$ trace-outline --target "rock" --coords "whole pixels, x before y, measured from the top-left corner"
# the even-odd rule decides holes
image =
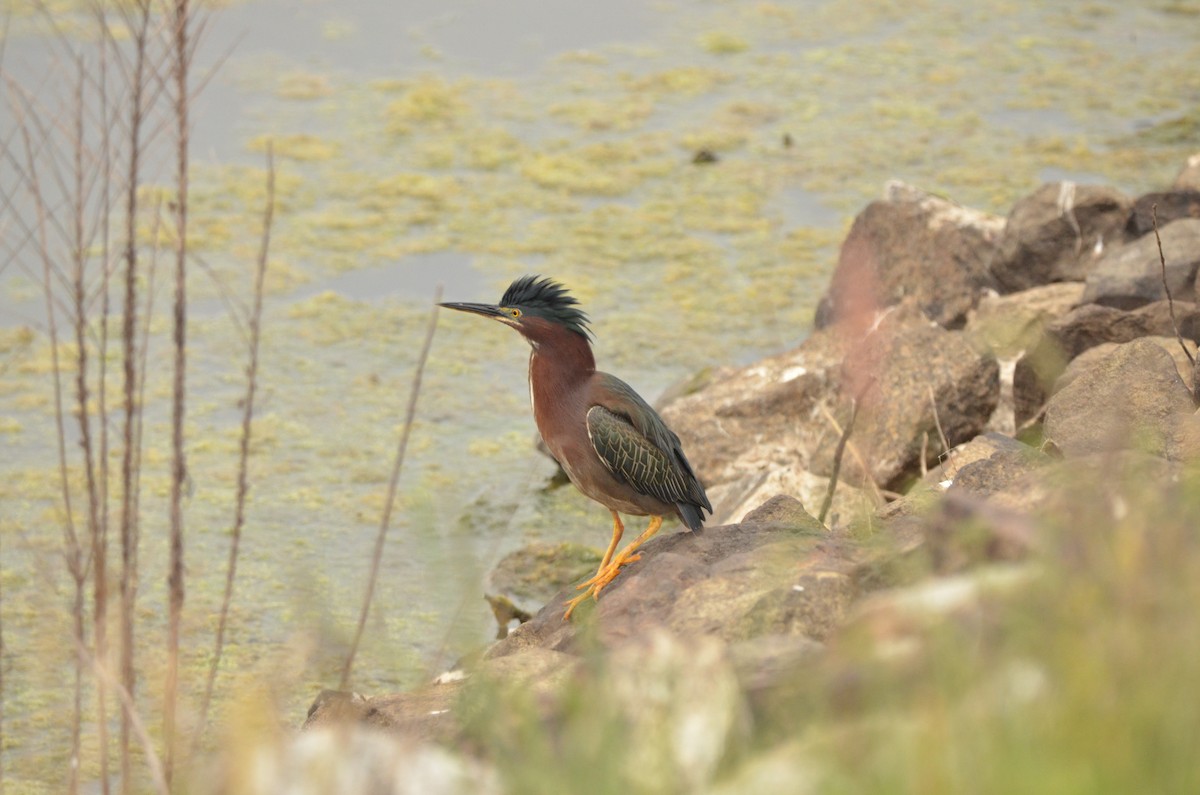
[[[534,543],[513,551],[500,560],[487,576],[484,587],[489,597],[502,597],[508,599],[517,610],[532,613],[542,608],[553,595],[569,584],[577,582],[595,572],[601,559],[601,551],[589,546],[572,543],[549,544]]]
[[[1196,411],[1191,394],[1180,378],[1170,355],[1157,343],[1141,339],[1122,345],[1080,375],[1050,399],[1046,406],[1045,429],[1046,438],[1068,457],[1134,448],[1165,458],[1171,448],[1181,419]]]
[[[1077,281],[1044,285],[1005,295],[987,294],[969,318],[965,331],[975,344],[987,347],[997,356],[1000,376],[998,404],[985,429],[1011,436],[1017,432],[1013,379],[1017,360],[1025,351],[1034,347],[1042,336],[1047,325],[1066,314],[1079,301],[1085,286]]]
[[[475,662],[469,671],[458,670],[441,675],[437,681],[406,692],[386,694],[370,697],[332,691],[323,692],[310,708],[303,729],[307,731],[351,724],[368,726],[422,741],[430,741],[453,745],[463,740],[463,724],[457,709],[468,682],[481,681],[495,686],[512,687],[537,696],[548,696],[557,692],[574,673],[580,661],[578,657],[549,649],[532,647],[510,655]]]
[[[951,445],[967,440],[981,431],[998,400],[998,367],[994,357],[971,346],[962,334],[949,332],[929,322],[913,304],[907,302],[888,311],[864,337],[850,337],[840,325],[817,332],[793,351],[767,358],[740,370],[728,371],[705,388],[662,407],[663,418],[680,434],[696,472],[710,489],[776,471],[808,472],[828,478],[832,473],[835,450],[854,395],[863,393],[861,408],[841,470],[841,481],[859,485],[868,477],[883,488],[901,484],[916,472],[924,443],[931,457],[940,453],[938,420]]]
[[[1086,286],[1076,281],[1044,285],[1004,295],[991,294],[983,297],[969,318],[965,330],[972,338],[987,346],[1000,358],[1016,356],[1035,345],[1048,324],[1068,313],[1082,298]]]
[[[1137,237],[1153,233],[1155,213],[1160,233],[1164,231],[1166,226],[1179,219],[1200,219],[1200,184],[1191,189],[1183,189],[1147,194],[1138,198],[1134,204],[1127,231]]]
[[[1102,256],[1088,276],[1081,303],[1093,303],[1124,309],[1131,309],[1168,298],[1163,283],[1163,268],[1155,235],[1151,233],[1123,246],[1111,248]],[[1194,294],[1197,270],[1200,266],[1200,219],[1187,218],[1160,225],[1160,231],[1166,283],[1174,299],[1191,299]]]
[[[355,692],[326,689],[319,694],[309,708],[303,728],[307,729],[313,727],[359,722],[368,713],[367,698],[363,695]]]
[[[1200,190],[1200,152],[1189,157],[1177,176],[1173,184],[1173,188],[1177,190]]]
[[[461,689],[461,680],[442,685],[429,685],[409,692],[370,697],[334,691],[324,691],[314,702],[302,727],[305,731],[349,725],[364,725],[379,729],[385,729],[422,741],[452,741],[458,737],[461,727],[451,714],[451,708]]]
[[[1021,561],[1025,559],[1037,545],[1039,535],[1036,525],[1024,514],[990,502],[964,488],[951,488],[921,525],[924,534],[922,550],[927,557],[929,570],[940,575],[960,572],[980,563]],[[1025,479],[1034,467],[1029,466],[1010,480],[1010,484]]]
[[[369,793],[373,795],[499,795],[503,790],[498,774],[490,765],[430,743],[420,743],[359,725],[315,730],[276,740],[271,732],[262,733],[249,744],[232,748],[227,753],[235,757],[214,776],[211,770],[193,780],[187,792],[239,795],[272,795],[283,792],[292,795],[342,795],[346,793]]]
[[[754,473],[747,473],[740,479],[708,488],[708,495],[716,508],[712,521],[716,523],[735,523],[776,495],[786,495],[794,498],[818,513],[828,492],[830,479],[806,470],[783,468]],[[831,528],[877,508],[876,499],[870,490],[853,486],[845,482],[838,482],[826,522]]]
[[[957,446],[942,454],[922,479],[923,483],[928,486],[936,486],[944,483],[946,488],[954,480],[961,469],[970,464],[987,458],[999,451],[1016,447],[1022,449],[1025,445],[1005,435],[994,432],[987,432]]]
[[[1146,336],[1175,336],[1168,302],[1160,301],[1129,311],[1092,304],[1082,305],[1048,326],[1042,339],[1037,346],[1019,359],[1014,372],[1014,406],[1017,425],[1021,427],[1038,416],[1053,385],[1069,362],[1085,350],[1105,342],[1125,343]],[[1200,338],[1200,312],[1195,304],[1175,301],[1175,314],[1182,337],[1195,343]]]
[[[1124,498],[1119,489],[1136,490],[1144,494],[1147,484],[1154,484],[1156,496],[1160,489],[1179,481],[1180,466],[1177,462],[1136,450],[1119,450],[1057,460],[1015,481],[1007,488],[988,497],[985,504],[1038,523],[1045,518],[1056,524],[1078,522],[1081,508],[1105,507],[1116,512],[1118,502]]]
[[[882,662],[918,669],[929,662],[929,654],[935,653],[939,645],[928,642],[930,634],[947,632],[955,627],[968,630],[975,645],[980,643],[979,630],[990,627],[993,633],[999,629],[994,621],[997,597],[1018,593],[1031,584],[1037,574],[1033,567],[996,564],[970,573],[926,580],[907,587],[873,593],[857,604],[839,635],[839,642],[868,640],[870,648]],[[840,647],[834,646],[833,653],[840,653]]]
[[[511,628],[514,621],[518,624],[523,623],[531,618],[530,612],[517,607],[508,596],[485,594],[484,598],[490,608],[497,623],[497,640],[506,637]]]
[[[683,639],[658,629],[615,650],[607,667],[607,676],[594,686],[624,716],[623,727],[628,754],[623,757],[625,771],[637,792],[700,792],[712,781],[721,762],[745,746],[749,738],[749,715],[727,646],[712,637],[694,636]]]
[[[1053,385],[1053,392],[1059,392],[1082,373],[1090,369],[1099,361],[1117,350],[1121,343],[1102,343],[1083,352],[1073,359]],[[1173,358],[1180,378],[1190,390],[1193,385],[1193,368],[1191,362],[1184,353],[1177,338],[1172,337],[1148,336],[1141,339],[1157,344]]]
[[[1171,459],[1187,464],[1194,464],[1200,460],[1200,409],[1198,411],[1182,419],[1178,427],[1173,446],[1169,453]]]
[[[961,328],[968,312],[994,283],[988,268],[1004,219],[960,206],[902,183],[889,183],[883,200],[871,202],[857,217],[842,247],[830,287],[818,306],[814,326],[819,329],[833,324],[851,314],[870,314],[911,297],[928,317],[946,328]]]
[[[563,602],[575,593],[573,587],[562,590],[542,611],[489,649],[487,659],[503,657],[530,647],[575,651],[581,627],[588,626],[591,639],[611,648],[661,627],[681,636],[701,635],[736,640],[780,632],[799,632],[811,636],[824,632],[853,596],[837,578],[851,573],[864,554],[844,535],[827,531],[793,499],[778,496],[747,517],[740,525],[708,527],[697,533],[680,532],[656,537],[643,547],[643,559],[629,566],[594,602],[582,605],[571,622],[562,621]],[[786,608],[793,616],[807,612],[803,621],[767,621],[764,597],[802,585],[798,600]],[[822,577],[829,582],[815,584]]]
[[[790,634],[773,634],[760,636],[733,644],[729,650],[742,687],[752,701],[770,698],[772,693],[791,684],[803,664],[816,659],[825,651],[825,645],[808,637]]]
[[[1033,471],[1046,461],[1048,457],[1031,447],[1014,441],[1021,449],[1007,449],[998,451],[985,459],[968,464],[959,469],[950,488],[951,493],[964,493],[974,497],[986,497],[1007,487],[1020,478]]]
[[[797,635],[816,640],[824,640],[836,625],[857,594],[857,587],[852,577],[845,572],[820,570],[812,573],[802,573],[792,583],[772,590],[760,597],[744,615],[734,636],[750,639],[766,635]]]
[[[1047,183],[1014,205],[998,243],[998,253],[991,267],[994,278],[1005,292],[1013,292],[1052,282],[1083,280],[1097,259],[1109,245],[1121,241],[1131,208],[1129,198],[1109,187],[1077,185],[1071,182]]]
[[[984,497],[1005,488],[1018,478],[1048,462],[1048,457],[1037,450],[1012,438],[996,433],[986,433],[953,450],[947,459],[931,477],[940,477],[943,483],[949,482],[949,490],[957,494],[964,494],[974,497]]]

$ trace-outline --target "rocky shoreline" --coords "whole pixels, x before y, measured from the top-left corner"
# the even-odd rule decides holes
[[[1132,199],[1109,187],[1044,184],[1001,219],[896,182],[857,216],[809,336],[799,347],[741,368],[715,370],[661,407],[709,491],[717,513],[703,532],[662,534],[575,622],[562,622],[562,602],[573,593],[570,568],[543,608],[465,667],[409,693],[369,695],[327,692],[315,701],[304,725],[309,758],[347,759],[389,775],[422,770],[424,791],[501,792],[497,738],[482,715],[518,713],[543,728],[568,724],[581,688],[609,694],[604,709],[618,717],[647,761],[630,774],[643,791],[803,791],[814,779],[792,737],[772,735],[785,704],[793,729],[806,722],[793,714],[799,679],[818,677],[833,709],[854,710],[881,664],[892,683],[914,674],[928,657],[935,628],[971,626],[975,643],[995,635],[1007,596],[1027,590],[1042,567],[1082,555],[1047,528],[1068,524],[1086,501],[1115,505],[1130,482],[1165,489],[1180,482],[1200,452],[1193,354],[1200,335],[1200,161],[1196,155],[1168,190]],[[529,595],[495,581],[495,597],[529,608]],[[836,470],[836,491],[825,523],[816,518]],[[592,566],[586,553],[570,549],[565,556],[575,568]],[[841,454],[838,443],[850,421],[854,425]],[[539,571],[555,565],[543,549]]]

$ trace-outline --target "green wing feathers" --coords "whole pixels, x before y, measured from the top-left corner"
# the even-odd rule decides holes
[[[689,472],[685,473],[674,459],[674,450],[664,451],[647,438],[626,418],[596,404],[587,413],[587,426],[590,439],[597,453],[611,471],[638,491],[668,503],[692,499]]]

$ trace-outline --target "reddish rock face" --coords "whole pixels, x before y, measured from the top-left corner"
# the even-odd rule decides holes
[[[818,307],[814,325],[819,329],[835,323],[864,328],[877,311],[911,298],[931,320],[946,328],[962,327],[967,314],[985,292],[995,286],[988,268],[1004,223],[1002,218],[961,206],[903,184],[895,183],[888,186],[886,199],[872,202],[858,215],[842,247],[840,257],[829,288]]]
[[[952,446],[980,434],[999,400],[999,368],[994,356],[973,346],[963,334],[947,331],[930,322],[911,301],[888,312],[866,336],[852,336],[841,325],[817,332],[797,348],[745,368],[719,372],[706,387],[662,407],[663,415],[684,441],[695,470],[708,487],[718,516],[735,515],[733,501],[745,500],[764,472],[787,471],[828,478],[832,473],[835,450],[853,398],[861,398],[853,437],[859,456],[845,456],[840,477],[845,484],[892,487],[917,473],[922,455],[934,460],[941,450],[940,434],[944,434]],[[819,500],[809,504],[816,511]]]

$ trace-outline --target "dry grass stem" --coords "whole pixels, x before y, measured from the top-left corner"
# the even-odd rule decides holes
[[[354,637],[343,667],[339,688],[344,689],[348,686],[354,661],[361,639],[373,597],[388,527],[408,442],[411,432],[421,386],[422,376],[437,325],[438,307],[442,294],[442,286],[438,285],[435,291],[432,308],[423,345],[415,369],[403,427],[391,474],[380,525],[375,544],[367,586]]]
[[[72,611],[74,639],[78,649],[84,647],[83,596],[86,577],[80,545],[75,526],[65,445],[66,441],[58,334],[51,275],[54,270],[46,228],[48,215],[43,190],[38,176],[28,117],[22,116],[18,123],[26,155],[26,186],[34,202],[37,220],[38,240],[43,269],[43,288],[46,299],[47,321],[51,345],[54,403],[60,480],[65,514],[64,529],[64,559],[74,584]],[[82,724],[82,659],[75,655],[71,738],[71,761],[68,774],[68,793],[78,793],[78,771],[80,760]]]
[[[856,399],[852,399],[850,416],[839,438],[838,444],[835,449],[831,475],[824,499],[817,520],[823,524],[831,507],[839,477],[841,465],[846,446],[853,429],[858,413],[860,402]]]
[[[244,519],[244,513],[248,484],[247,473],[259,360],[259,350],[264,284],[275,205],[275,171],[272,145],[267,146],[267,193],[262,236],[256,269],[253,307],[250,317],[249,363],[247,370],[247,385],[244,399],[239,454],[235,511],[223,598],[218,621],[213,659],[210,666],[201,706],[199,721],[194,740],[199,742],[205,730],[213,690],[222,655],[228,616],[232,598]]]
[[[170,524],[170,559],[168,571],[168,603],[167,664],[164,686],[163,740],[165,748],[164,775],[169,788],[173,781],[177,726],[180,631],[185,594],[182,496],[187,475],[184,429],[186,405],[187,271],[189,108],[188,77],[190,60],[188,0],[176,0],[172,10],[174,41],[172,68],[175,89],[174,116],[176,127],[176,195],[173,207],[176,228],[175,267],[175,295],[173,313],[173,346],[174,356],[171,423],[172,433],[172,459],[169,514]]]
[[[1156,239],[1160,262],[1161,281],[1167,298],[1169,311],[1173,328],[1178,342],[1188,360],[1195,370],[1196,364],[1196,359],[1187,347],[1180,332],[1175,312],[1173,300],[1166,275],[1165,257],[1163,251],[1157,218],[1157,203],[1153,203],[1151,208],[1152,212],[1152,223]]]
[[[125,286],[122,325],[124,411],[120,529],[122,566],[120,576],[121,688],[132,699],[136,686],[136,672],[134,664],[134,617],[138,583],[135,484],[140,467],[140,399],[134,401],[138,386],[137,311],[138,256],[137,239],[138,189],[140,175],[147,46],[150,17],[149,0],[139,0],[135,19],[132,7],[118,5],[127,26],[133,33],[133,64],[124,77],[129,86],[128,159],[125,192]],[[131,793],[130,717],[126,709],[121,715],[120,738],[121,792]]]

